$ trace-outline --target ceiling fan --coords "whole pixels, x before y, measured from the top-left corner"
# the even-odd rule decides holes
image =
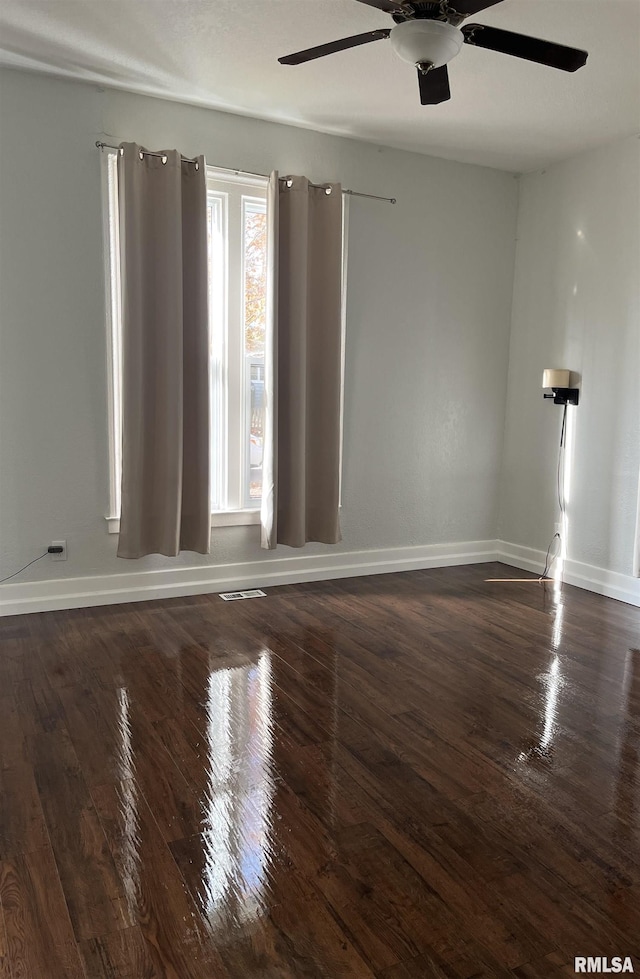
[[[281,64],[296,65],[340,51],[378,40],[390,38],[393,51],[403,60],[417,67],[421,103],[425,105],[436,104],[449,100],[450,92],[447,65],[459,52],[464,43],[514,56],[573,73],[586,63],[589,53],[552,42],[480,24],[462,24],[466,18],[502,1],[500,0],[438,0],[434,3],[423,0],[357,0],[391,15],[396,26],[367,32],[310,48],[278,59]]]

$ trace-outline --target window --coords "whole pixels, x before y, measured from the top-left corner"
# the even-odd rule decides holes
[[[267,239],[266,178],[242,176],[212,167],[207,168],[211,399],[211,499],[212,525],[259,523],[261,497],[264,426],[265,335],[266,317],[266,245]],[[118,533],[120,510],[122,408],[121,375],[122,368],[121,291],[119,260],[119,236],[117,151],[103,152],[104,182],[106,285],[108,321],[108,377],[110,465],[110,506],[107,520],[110,533]],[[344,401],[344,367],[348,210],[343,208],[343,248],[341,436]],[[342,440],[340,469],[342,477]]]
[[[220,175],[210,169],[208,176],[209,285],[211,335],[212,487],[212,511],[257,508],[261,501],[264,416],[263,402],[264,380],[264,348],[266,313],[266,182],[262,180],[251,181]]]
[[[211,506],[213,523],[258,523],[261,498],[264,421],[264,348],[266,313],[266,179],[241,177],[207,167],[211,401]],[[106,220],[107,292],[109,307],[110,494],[109,530],[117,532],[120,510],[121,454],[121,345],[117,165],[117,152],[105,154]]]

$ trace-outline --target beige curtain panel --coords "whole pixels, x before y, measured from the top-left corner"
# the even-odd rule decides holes
[[[202,155],[194,162],[183,161],[177,150],[163,151],[160,156],[147,156],[138,144],[122,144],[118,167],[122,290],[123,384],[122,501],[118,557],[137,558],[153,552],[174,556],[181,550],[210,552],[210,438],[206,170]]]
[[[274,436],[267,448],[262,514],[262,546],[272,548],[279,543],[299,547],[310,541],[333,543],[340,541],[339,508],[341,371],[342,197],[340,184],[331,184],[327,189],[314,187],[303,177],[279,178],[272,174],[269,198],[271,227],[278,229],[274,255],[269,260],[272,278],[270,317],[267,328],[267,363],[271,357],[274,369],[265,377],[266,431],[272,426]]]

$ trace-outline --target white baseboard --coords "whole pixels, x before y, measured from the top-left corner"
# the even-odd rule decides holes
[[[563,580],[572,585],[640,607],[640,578],[613,572],[581,562],[567,559],[563,569]],[[546,557],[546,552],[499,540],[498,539],[496,560],[515,567],[541,574],[544,569]]]
[[[499,540],[490,540],[333,553],[325,555],[299,555],[273,558],[252,562],[59,579],[0,585],[0,616],[123,603],[323,580],[496,561],[540,574],[545,564],[545,552]],[[563,578],[568,583],[640,607],[640,579],[569,560],[565,564]]]
[[[311,581],[333,579],[495,561],[497,557],[497,541],[490,540],[334,553],[326,555],[300,555],[272,558],[254,562],[47,580],[0,585],[0,616],[176,597]]]

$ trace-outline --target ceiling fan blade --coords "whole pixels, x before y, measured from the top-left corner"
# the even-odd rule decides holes
[[[337,52],[371,42],[389,37],[392,29],[381,29],[345,38],[307,49],[278,59],[279,63],[287,65],[296,65]]]
[[[498,3],[503,0],[450,0],[448,7],[449,10],[453,9],[457,13],[463,16],[469,16]]]
[[[447,65],[433,69],[425,74],[418,69],[418,75],[421,105],[425,105],[438,104],[451,99],[448,76]]]
[[[585,51],[564,46],[553,42],[478,24],[469,24],[461,27],[466,43],[570,72],[576,71],[586,63],[589,54]]]

